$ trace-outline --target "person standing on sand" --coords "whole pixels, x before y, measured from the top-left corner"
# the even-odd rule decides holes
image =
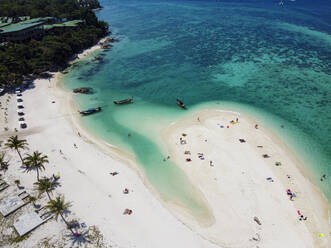
[[[258,124],[255,124],[255,129],[258,129]]]

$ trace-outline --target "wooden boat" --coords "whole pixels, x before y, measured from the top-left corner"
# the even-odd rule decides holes
[[[186,108],[185,104],[177,98],[176,101],[177,104],[184,109]]]
[[[133,101],[133,97],[130,98],[118,101],[114,101],[114,104],[120,104],[131,103]]]
[[[87,110],[83,111],[79,111],[80,114],[85,115],[89,115],[100,111],[103,109],[100,107],[96,107],[98,108],[90,108]]]
[[[75,93],[88,93],[89,92],[89,88],[77,88],[72,91]]]

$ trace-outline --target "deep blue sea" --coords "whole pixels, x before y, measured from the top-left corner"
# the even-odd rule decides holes
[[[177,119],[190,112],[184,112],[176,106],[175,100],[178,96],[192,109],[215,106],[215,102],[219,102],[230,108],[248,113],[267,125],[283,139],[303,163],[311,178],[323,191],[330,201],[331,197],[331,48],[331,6],[329,1],[283,1],[283,6],[277,1],[200,1],[102,0],[103,10],[98,12],[99,18],[109,22],[113,37],[120,39],[110,50],[97,52],[104,60],[94,60],[93,56],[75,64],[64,78],[65,86],[69,89],[88,86],[94,88],[94,94],[75,97],[82,108],[104,106],[102,112],[83,119],[84,125],[101,138],[134,154],[150,182],[166,201],[174,201],[180,204],[194,206],[199,209],[203,208],[195,196],[192,185],[175,165],[168,161],[165,167],[162,159],[167,155],[160,142],[156,126],[160,123]],[[124,106],[115,106],[112,101],[133,96],[136,103]],[[322,174],[326,174],[327,180],[319,181]]]

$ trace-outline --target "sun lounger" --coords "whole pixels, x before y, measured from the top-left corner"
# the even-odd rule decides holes
[[[29,203],[27,200],[25,203],[24,199],[25,199],[30,195],[24,191],[18,195],[7,198],[1,201],[0,206],[0,210],[1,214],[5,217],[14,212],[25,205]]]
[[[0,192],[4,190],[10,186],[4,181],[0,181]]]
[[[54,216],[51,215],[47,212],[41,215],[38,214],[34,212],[26,214],[25,214],[19,217],[17,221],[14,224],[14,228],[15,228],[17,232],[21,237],[27,234],[50,219]]]

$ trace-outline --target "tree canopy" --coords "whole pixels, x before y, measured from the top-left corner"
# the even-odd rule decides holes
[[[58,28],[50,30],[41,39],[34,39],[21,43],[8,42],[0,45],[0,87],[13,87],[21,84],[24,75],[35,74],[49,70],[55,70],[62,69],[66,66],[66,62],[76,53],[93,45],[102,37],[108,33],[108,23],[98,20],[92,9],[101,7],[98,0],[0,0],[0,16],[7,17],[17,18],[21,16],[30,16],[31,18],[42,17],[57,17],[59,20],[65,18],[69,21],[79,19],[85,23],[74,28]]]

